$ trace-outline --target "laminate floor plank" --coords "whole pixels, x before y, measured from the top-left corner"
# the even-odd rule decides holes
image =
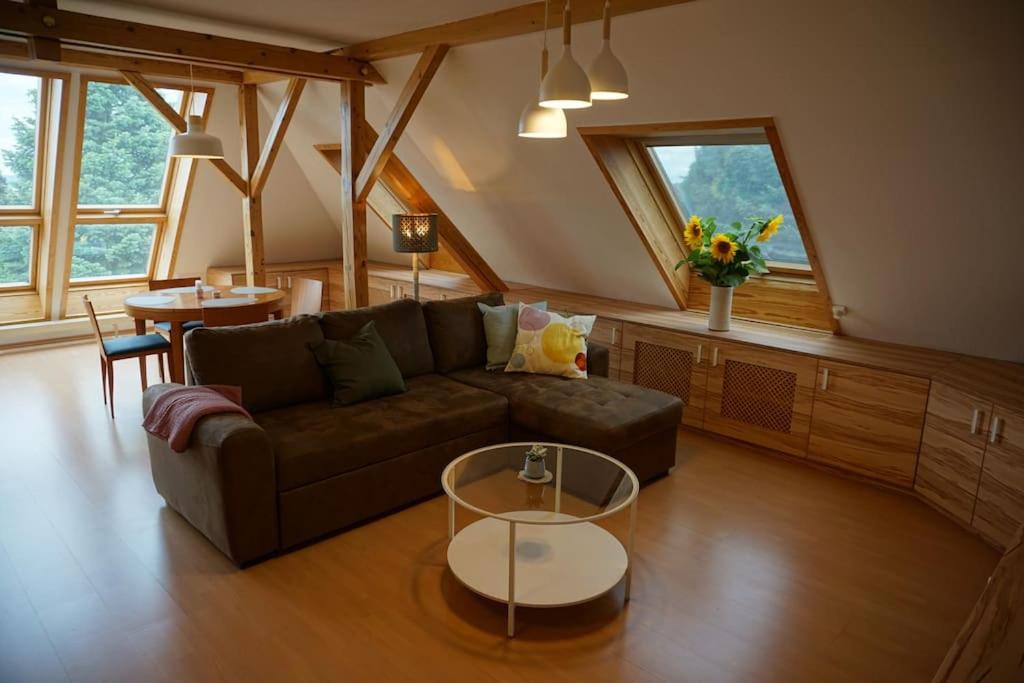
[[[78,345],[0,355],[0,681],[472,681],[481,683],[675,681],[927,681],[941,661],[999,558],[990,547],[912,497],[837,477],[769,453],[683,430],[674,473],[644,488],[640,495],[632,599],[624,608],[622,585],[596,601],[570,608],[517,610],[517,638],[504,637],[506,608],[467,591],[446,568],[446,500],[440,496],[240,572],[158,496],[153,488],[143,432],[137,365],[118,366],[116,420],[104,413],[94,346]],[[624,539],[624,516],[601,523]],[[459,526],[474,520],[460,510]]]

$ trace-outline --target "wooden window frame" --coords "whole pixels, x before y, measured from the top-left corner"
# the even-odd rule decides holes
[[[754,277],[734,295],[733,317],[760,322],[841,333],[839,321],[834,317],[830,293],[782,145],[774,119],[769,117],[722,120],[591,126],[579,126],[577,130],[644,245],[658,271],[681,310],[707,311],[710,301],[710,287],[684,265],[675,267],[689,253],[682,238],[685,219],[646,146],[666,143],[685,137],[690,145],[699,134],[713,135],[720,140],[723,135],[758,135],[768,141],[810,265],[809,269],[776,265],[771,273]]]
[[[60,119],[56,130],[51,130],[51,117],[53,110],[54,81],[61,81],[66,89],[69,75],[65,73],[0,65],[0,73],[40,78],[40,87],[36,123],[36,146],[32,204],[24,207],[0,207],[0,229],[9,226],[31,226],[29,265],[29,283],[0,284],[0,296],[34,293],[39,289],[40,260],[43,256],[41,246],[43,239],[43,232],[47,227],[47,220],[43,212],[44,178],[48,149],[52,136],[61,137],[66,121]]]
[[[99,75],[82,75],[80,83],[75,158],[73,173],[72,203],[66,257],[66,282],[68,291],[86,290],[111,285],[127,285],[149,281],[154,278],[159,250],[168,218],[170,193],[184,165],[176,158],[168,157],[162,184],[160,205],[154,206],[135,206],[127,207],[82,205],[78,203],[82,165],[88,86],[92,82],[122,85],[131,89],[131,85],[124,77]],[[72,267],[76,225],[108,225],[152,222],[156,227],[150,249],[145,273],[120,276],[106,276],[91,278],[72,278]],[[207,86],[186,86],[178,83],[150,82],[154,88],[180,90],[183,95],[177,111],[185,119],[192,109],[195,95],[201,93],[206,96],[201,116],[207,121],[211,109],[214,89]],[[187,182],[192,183],[196,166],[191,165]]]
[[[631,142],[643,148],[642,162],[646,165],[651,176],[656,179],[657,189],[663,201],[671,206],[671,212],[680,230],[687,224],[686,209],[672,191],[665,170],[655,156],[653,147],[696,146],[701,136],[716,141],[710,144],[737,146],[742,145],[768,145],[772,151],[777,171],[782,174],[778,159],[778,153],[768,136],[767,131],[763,126],[746,130],[710,128],[699,130],[697,135],[661,135],[633,139]],[[751,275],[758,278],[772,279],[779,275],[790,279],[814,280],[813,268],[809,264],[767,261],[769,273]],[[805,253],[807,249],[803,230],[798,222],[797,227]],[[783,187],[789,201],[790,189],[783,182]]]

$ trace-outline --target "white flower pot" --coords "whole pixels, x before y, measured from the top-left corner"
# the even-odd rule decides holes
[[[733,293],[733,287],[727,287],[711,286],[711,300],[709,316],[709,330],[716,331],[728,331],[730,328],[730,322]]]

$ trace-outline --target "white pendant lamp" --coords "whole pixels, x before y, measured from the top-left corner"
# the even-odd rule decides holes
[[[554,139],[567,137],[567,122],[564,110],[541,107],[535,97],[522,111],[519,121],[518,136],[526,138]],[[541,81],[543,81],[548,69],[548,51],[546,46],[548,5],[546,0],[545,8],[544,44],[541,55]]]
[[[223,147],[219,138],[205,132],[205,126],[201,117],[196,115],[189,115],[187,119],[187,128],[185,133],[178,133],[172,137],[169,146],[169,156],[183,158],[224,159]],[[192,67],[190,63],[190,89],[189,108],[194,98],[194,83],[192,79]]]
[[[619,100],[628,98],[628,79],[625,69],[620,61],[613,53],[610,46],[610,31],[611,27],[610,0],[606,0],[604,5],[603,22],[603,47],[591,65],[588,74],[591,87],[591,100]]]
[[[571,9],[567,0],[563,18],[563,52],[559,61],[548,73],[542,81],[540,92],[540,106],[547,108],[570,109],[578,109],[591,107],[591,85],[586,73],[573,57],[571,50]]]

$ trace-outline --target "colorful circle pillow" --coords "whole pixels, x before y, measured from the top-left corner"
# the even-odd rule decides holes
[[[590,315],[567,317],[523,305],[519,311],[515,347],[504,371],[554,375],[572,378],[587,378],[587,341],[597,317]]]

